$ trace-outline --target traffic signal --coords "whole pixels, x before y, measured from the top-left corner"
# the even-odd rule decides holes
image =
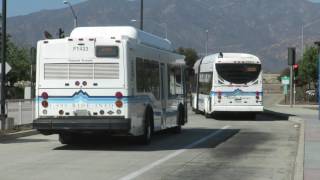
[[[294,64],[293,67],[294,72],[294,76],[297,77],[298,76],[299,68],[299,64]]]
[[[0,27],[0,53],[2,49],[2,27]],[[1,17],[1,16],[0,15],[0,17]]]
[[[302,83],[304,83],[302,79],[299,77],[298,77],[294,80],[294,84],[295,82],[296,86],[301,87],[305,84]]]
[[[2,37],[2,28],[0,26],[0,54],[2,50],[2,39],[1,41]],[[0,60],[2,61],[1,57],[2,58],[0,55]]]
[[[295,65],[296,55],[296,49],[294,47],[290,47],[289,49],[288,47],[288,65],[291,66],[291,65]]]

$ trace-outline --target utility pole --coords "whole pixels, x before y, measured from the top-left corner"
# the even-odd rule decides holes
[[[140,30],[143,30],[143,19],[144,17],[143,18],[144,14],[143,11],[144,13],[144,1],[142,0],[141,1],[140,16]]]
[[[34,80],[33,71],[34,67],[32,66],[35,64],[36,60],[36,49],[35,47],[31,47],[30,52],[30,67],[31,71],[30,75],[31,89],[31,97],[33,100],[34,96],[34,83],[33,78]]]
[[[208,46],[209,34],[208,36],[209,31],[210,30],[206,29],[206,45],[205,49],[206,47],[205,52],[206,57],[208,54]]]
[[[290,47],[289,49],[288,47],[288,64],[290,68],[290,105],[291,109],[293,106],[293,102],[294,86],[293,87],[294,82],[293,67],[293,66],[295,63],[296,55],[296,51],[294,47]]]
[[[319,109],[320,108],[320,90],[319,92],[320,88],[320,41],[318,42],[313,43],[316,45],[317,45],[318,49],[318,55],[319,53],[318,59],[319,57],[318,62],[318,85],[317,89],[318,87],[317,93],[318,101]],[[320,109],[317,110],[319,111],[319,112],[318,119],[319,121],[320,119]]]
[[[7,0],[2,0],[2,31],[1,42],[2,40],[1,55],[2,62],[1,65],[1,122],[2,120],[1,126],[2,124],[1,128],[3,129],[5,128],[6,116],[5,106],[6,98],[6,45],[7,47],[6,36],[7,35],[6,28],[7,10]]]
[[[65,4],[69,6],[73,16],[74,20],[74,28],[78,27],[78,18],[74,10],[72,5],[69,1],[65,0],[64,3]]]

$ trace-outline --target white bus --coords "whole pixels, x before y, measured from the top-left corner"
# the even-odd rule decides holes
[[[195,76],[195,81],[194,86],[192,89],[192,95],[191,99],[192,109],[196,112],[203,112],[207,117],[217,112],[245,112],[252,115],[251,117],[254,118],[256,113],[263,111],[263,100],[262,77],[261,61],[254,55],[238,53],[219,53],[217,54],[209,55],[197,61],[194,66]]]
[[[139,136],[142,142],[149,143],[153,132],[170,128],[179,134],[181,128],[187,121],[187,108],[185,94],[184,57],[174,53],[170,41],[136,29],[132,27],[122,26],[113,26],[109,27],[81,27],[74,29],[69,37],[62,39],[52,39],[39,41],[37,47],[36,104],[36,112],[33,127],[44,135],[59,134],[60,142],[64,144],[73,143],[77,135],[85,133],[105,133],[117,135]]]

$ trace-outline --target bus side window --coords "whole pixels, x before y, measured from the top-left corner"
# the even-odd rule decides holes
[[[180,95],[183,94],[183,90],[182,77],[182,71],[181,67],[176,67],[175,70],[175,83],[176,95]]]
[[[160,99],[160,87],[159,64],[157,61],[153,61],[140,58],[136,58],[136,65],[137,91],[141,93],[152,93],[156,99]]]
[[[211,91],[212,87],[212,76],[213,72],[202,72],[201,74],[200,72],[199,83],[199,92],[200,94],[204,94],[209,95]]]
[[[175,88],[175,74],[174,67],[169,65],[168,66],[168,87],[169,97],[172,97],[176,95]]]
[[[194,74],[193,79],[191,83],[191,91],[192,93],[196,93],[197,92],[197,88],[198,74]]]
[[[142,58],[136,58],[136,80],[137,92],[145,92],[145,78],[144,63]]]
[[[181,67],[173,66],[168,65],[168,87],[169,97],[172,97],[178,95],[182,95],[184,93],[183,90],[182,74],[180,73],[183,73]]]

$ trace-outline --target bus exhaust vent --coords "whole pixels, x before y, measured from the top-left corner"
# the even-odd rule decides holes
[[[53,64],[45,64],[44,67],[44,78],[47,80],[68,79],[119,79],[119,64],[117,63],[112,63],[104,64],[100,63],[96,64],[89,63],[91,64],[76,64],[57,63]]]
[[[68,65],[64,64],[45,64],[44,67],[44,78],[47,79],[68,79]]]
[[[115,64],[94,64],[94,79],[119,79],[119,64],[117,63],[113,63]]]
[[[69,79],[92,79],[93,77],[93,64],[69,64]]]

